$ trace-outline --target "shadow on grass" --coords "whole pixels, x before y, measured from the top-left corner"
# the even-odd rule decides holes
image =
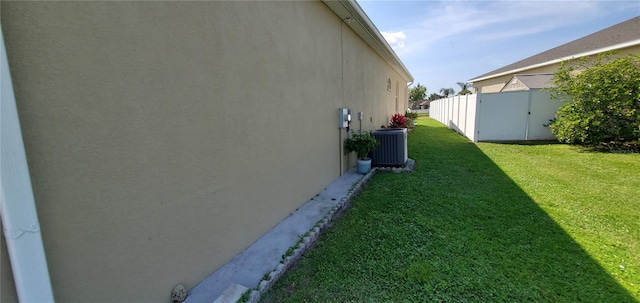
[[[494,163],[473,144],[455,133],[431,121],[416,127],[409,138],[409,154],[417,163],[416,170],[409,174],[378,173],[354,201],[351,208],[320,239],[318,243],[264,298],[265,302],[494,302],[637,302],[634,298],[623,288]]]
[[[524,146],[531,145],[546,145],[565,144],[555,140],[538,140],[534,141],[482,141],[488,143],[500,144],[521,145],[526,145]]]
[[[640,153],[640,142],[635,141],[625,142],[620,142],[612,141],[594,145],[587,145],[571,144],[572,149],[578,152],[603,153]],[[563,143],[556,140],[547,140],[525,141],[516,140],[518,141],[484,141],[482,142],[497,144],[522,145],[526,146],[529,145],[549,145],[566,144],[568,143]]]
[[[632,153],[636,154],[640,153],[640,142],[635,141],[633,142],[613,142],[603,143],[599,145],[591,146],[587,146],[573,145],[573,148],[580,152],[599,153],[620,153],[625,154]]]

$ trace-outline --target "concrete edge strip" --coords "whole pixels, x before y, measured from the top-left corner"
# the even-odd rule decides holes
[[[321,233],[327,229],[332,225],[332,221],[342,215],[345,210],[351,205],[351,201],[362,189],[364,185],[368,182],[378,169],[373,167],[370,172],[366,174],[350,188],[346,196],[336,205],[320,220],[315,225],[315,226],[306,233],[304,238],[295,246],[292,254],[284,258],[272,272],[270,272],[266,278],[259,282],[258,286],[252,289],[247,290],[248,294],[248,299],[245,295],[238,302],[258,303],[260,299],[286,272],[295,262],[299,260],[306,251],[314,246],[318,239]]]

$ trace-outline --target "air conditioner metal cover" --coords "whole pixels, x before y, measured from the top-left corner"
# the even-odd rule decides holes
[[[386,128],[384,129],[379,129],[372,132],[373,136],[380,142],[380,146],[371,154],[372,162],[372,166],[392,166],[397,167],[402,166],[406,163],[408,158],[407,141],[407,129],[403,128]]]

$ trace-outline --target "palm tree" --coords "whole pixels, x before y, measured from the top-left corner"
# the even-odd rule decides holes
[[[454,95],[455,93],[453,88],[441,88],[440,90],[440,94],[444,97],[446,98],[451,95]]]
[[[430,95],[428,99],[430,101],[432,101],[444,98],[444,96],[434,93],[430,94]]]
[[[427,88],[419,83],[415,87],[411,88],[409,92],[409,102],[410,108],[414,108],[417,104],[419,102],[425,99],[427,92]]]
[[[461,89],[458,93],[458,95],[465,95],[473,93],[469,90],[470,84],[466,82],[457,82],[457,85],[459,85]]]
[[[427,88],[419,83],[414,87],[409,90],[409,100],[412,101],[421,101],[425,99],[427,92]]]

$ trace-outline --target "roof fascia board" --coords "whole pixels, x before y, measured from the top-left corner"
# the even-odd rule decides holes
[[[345,22],[357,35],[379,55],[393,67],[399,74],[403,75],[408,82],[412,82],[414,78],[403,63],[396,54],[373,23],[355,0],[321,0],[343,21],[349,18],[354,19],[350,23]],[[341,6],[346,12],[346,13],[339,9]]]
[[[29,172],[27,160],[15,96],[2,29],[0,24],[0,195],[0,215],[16,291],[19,302],[54,302],[53,292],[42,237],[41,229],[37,214],[31,179]]]
[[[492,75],[468,80],[470,82],[474,82],[481,81],[498,77],[519,72],[536,68],[550,65],[561,62],[566,60],[570,60],[593,55],[601,53],[608,51],[621,49],[637,45],[640,45],[640,39],[618,44],[607,47],[589,51],[548,61],[520,68],[515,69]]]

